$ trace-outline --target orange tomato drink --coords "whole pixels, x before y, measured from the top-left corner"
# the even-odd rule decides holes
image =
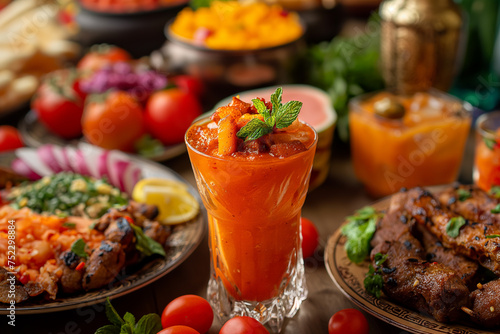
[[[466,141],[470,130],[471,118],[470,106],[447,94],[433,90],[426,92],[420,92],[410,96],[398,96],[388,92],[381,92],[368,94],[352,99],[349,105],[349,122],[352,160],[355,174],[372,197],[381,197],[391,194],[402,188],[443,184],[455,181],[459,173]]]
[[[295,119],[302,103],[294,101],[281,104],[282,89],[278,88],[271,96],[273,103],[258,99],[252,100],[254,104],[244,102],[235,97],[229,105],[218,108],[210,119],[199,120],[188,129],[185,139],[200,194],[208,213],[211,260],[211,276],[208,289],[208,299],[223,322],[236,315],[246,315],[268,324],[272,331],[279,332],[285,317],[293,317],[307,294],[301,248],[300,218],[308,187],[318,135],[311,126]],[[286,122],[282,122],[286,113],[295,115]]]
[[[497,194],[500,186],[500,112],[497,111],[484,114],[479,117],[476,122],[475,155],[473,174],[474,183],[485,191],[490,191]]]

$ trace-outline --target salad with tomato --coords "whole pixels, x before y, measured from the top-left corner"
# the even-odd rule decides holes
[[[183,142],[185,132],[194,119],[202,114],[200,99],[203,89],[202,84],[195,78],[185,75],[168,78],[163,74],[152,69],[141,60],[132,59],[128,52],[115,46],[107,45],[99,45],[92,48],[74,68],[64,69],[50,73],[41,84],[32,100],[31,106],[37,116],[38,121],[51,133],[65,140],[81,138],[94,145],[107,149],[113,149],[140,154],[147,157],[153,157],[162,153],[166,146],[175,145]]]

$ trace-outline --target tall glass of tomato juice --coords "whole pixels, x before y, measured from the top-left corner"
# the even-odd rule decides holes
[[[496,111],[483,114],[478,118],[476,123],[475,152],[473,174],[474,183],[482,189],[486,191],[491,191],[493,189],[496,194],[500,188],[500,111]]]
[[[298,135],[308,149],[304,151],[287,157],[275,157],[266,152],[255,155],[215,156],[197,150],[197,142],[204,140],[198,137],[195,128],[206,126],[209,120],[205,119],[193,124],[186,134],[186,140],[188,151],[200,194],[208,213],[209,231],[209,245],[211,253],[211,274],[208,290],[208,298],[222,322],[237,315],[251,316],[266,324],[275,332],[280,332],[285,317],[292,317],[296,312],[307,295],[301,246],[300,218],[308,187],[317,141],[317,135],[314,129],[303,122]]]

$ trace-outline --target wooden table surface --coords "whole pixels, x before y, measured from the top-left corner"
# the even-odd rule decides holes
[[[356,179],[352,170],[348,149],[345,144],[337,144],[332,149],[331,173],[325,183],[308,194],[303,210],[303,216],[309,218],[317,225],[320,235],[320,246],[313,257],[306,260],[306,277],[309,294],[296,316],[285,323],[282,334],[328,334],[327,326],[329,318],[337,311],[346,308],[356,307],[336,286],[326,271],[323,259],[323,251],[329,238],[337,229],[345,217],[373,200],[366,195],[362,186]],[[205,297],[209,273],[209,253],[206,235],[201,244],[185,262],[162,278],[139,290],[113,300],[113,304],[121,315],[128,311],[132,313],[138,318],[145,314],[153,312],[160,313],[167,303],[178,296],[186,294],[195,294]],[[73,310],[35,315],[17,315],[15,329],[7,325],[7,318],[2,315],[0,323],[0,333],[88,334],[93,332],[101,326],[108,323],[105,314],[103,304],[98,304]],[[194,185],[194,176],[186,153],[163,164],[181,174],[186,180]],[[365,313],[370,325],[370,333],[402,334],[406,332]],[[472,149],[472,144],[468,144],[460,178],[463,182],[470,182]],[[209,334],[216,334],[221,327],[216,318]]]

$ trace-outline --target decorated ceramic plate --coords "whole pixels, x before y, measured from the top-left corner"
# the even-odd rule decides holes
[[[112,299],[130,293],[151,283],[170,272],[188,258],[200,243],[206,232],[206,213],[196,189],[173,171],[157,163],[135,157],[127,156],[120,152],[104,151],[88,145],[80,146],[80,150],[89,156],[95,156],[97,160],[102,160],[98,156],[104,157],[104,153],[109,159],[129,158],[132,171],[137,170],[142,178],[161,178],[179,181],[186,185],[189,192],[198,201],[200,210],[195,218],[186,223],[175,225],[166,243],[168,247],[165,257],[142,262],[126,270],[122,278],[101,289],[58,298],[54,300],[45,300],[29,301],[16,305],[16,314],[28,314],[43,313],[66,310],[91,305],[105,301],[108,297]],[[16,158],[23,157],[32,157],[35,161],[40,155],[40,149],[24,148],[13,152],[0,154],[0,166],[9,167]],[[7,304],[0,303],[0,314],[8,314]],[[80,155],[75,154],[73,160],[78,161]],[[95,165],[99,165],[99,161],[94,161]],[[36,162],[30,165],[36,166]],[[69,149],[60,147],[58,149]],[[138,174],[134,172],[129,175]],[[45,144],[45,148],[50,147]],[[37,161],[39,166],[41,161]]]
[[[368,272],[369,260],[359,265],[352,263],[348,258],[344,246],[346,239],[341,232],[341,227],[329,238],[325,252],[325,262],[326,268],[331,278],[338,287],[348,298],[362,309],[374,316],[388,323],[411,333],[424,334],[432,334],[445,333],[462,334],[499,333],[474,328],[474,324],[446,324],[438,322],[433,318],[399,305],[382,296],[379,300],[365,291],[364,282],[365,274]],[[390,197],[370,205],[379,210],[383,210],[388,208],[390,201]],[[428,190],[435,191],[440,190],[437,186]]]
[[[68,141],[57,136],[51,133],[44,125],[39,122],[35,112],[30,111],[20,123],[19,125],[19,129],[26,145],[33,147],[39,147],[44,144],[68,145],[77,144],[79,140]],[[157,154],[151,156],[143,157],[155,161],[164,161],[178,156],[186,152],[186,147],[184,143],[179,143],[179,144],[168,146],[164,146],[163,150]]]

